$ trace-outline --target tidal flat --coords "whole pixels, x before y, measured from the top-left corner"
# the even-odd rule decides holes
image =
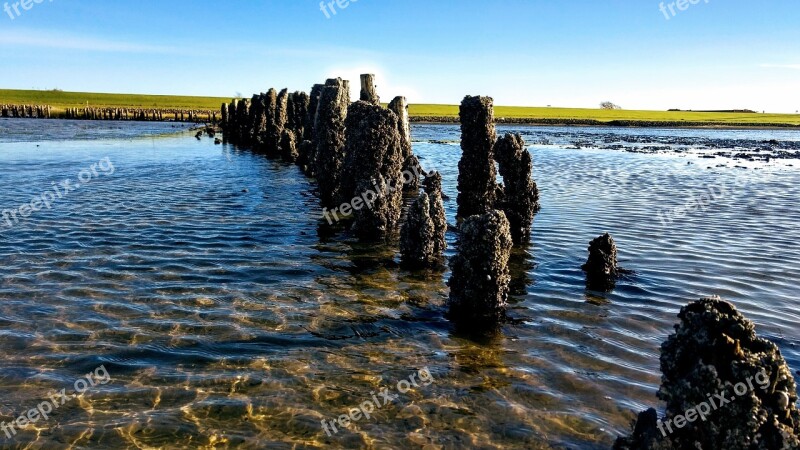
[[[635,414],[657,403],[660,345],[672,331],[682,305],[714,294],[732,302],[758,326],[758,334],[776,343],[795,373],[800,367],[797,286],[800,275],[800,168],[796,167],[800,130],[701,130],[498,126],[498,132],[520,132],[532,153],[542,207],[535,219],[531,242],[513,253],[510,315],[514,320],[494,335],[479,340],[456,332],[445,316],[449,272],[416,273],[400,268],[396,246],[363,245],[344,232],[324,226],[315,184],[295,166],[206,138],[198,141],[187,127],[170,124],[1,119],[0,124],[0,209],[14,208],[107,157],[116,169],[21,220],[0,223],[0,368],[0,421],[10,421],[102,365],[111,381],[93,387],[11,438],[0,433],[1,447],[190,448],[609,448],[616,437],[628,433]],[[426,169],[442,173],[448,223],[455,224],[459,149],[457,125],[413,125],[414,152]],[[588,241],[607,231],[615,235],[622,265],[631,271],[608,293],[587,290],[582,269]],[[425,367],[434,381],[409,391],[367,419],[328,437],[320,421],[337,417]],[[704,207],[686,208],[692,199],[715,189],[725,191]],[[453,257],[456,235],[450,231],[448,257]]]

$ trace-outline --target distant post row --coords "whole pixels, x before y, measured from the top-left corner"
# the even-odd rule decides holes
[[[0,117],[5,118],[64,119],[81,120],[154,121],[167,121],[197,123],[204,123],[208,122],[215,123],[219,120],[217,111],[203,110],[178,109],[96,107],[66,108],[58,112],[50,105],[0,105]]]

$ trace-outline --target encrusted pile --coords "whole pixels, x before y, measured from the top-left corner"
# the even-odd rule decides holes
[[[513,244],[507,219],[502,211],[493,211],[483,215],[470,217],[462,223],[458,253],[451,261],[452,276],[449,281],[450,289],[449,305],[451,317],[458,322],[478,325],[498,323],[504,318],[509,290],[510,277],[508,263]]]
[[[322,90],[320,96],[314,129],[315,148],[314,171],[319,187],[320,200],[324,207],[333,207],[340,198],[342,172],[345,156],[345,122],[350,101],[349,83],[339,78],[328,80]]]
[[[399,227],[402,210],[402,162],[400,150],[400,140],[397,128],[397,117],[393,112],[378,105],[362,101],[358,101],[349,106],[346,123],[346,142],[343,155],[346,155],[342,171],[347,175],[340,180],[339,201],[343,204],[351,203],[355,199],[366,198],[366,206],[355,209],[352,230],[360,240],[386,240],[396,236]]]
[[[497,188],[493,151],[496,138],[496,132],[494,123],[493,100],[488,97],[478,97],[466,96],[462,102],[460,109],[460,115],[462,136],[461,140],[462,156],[459,163],[458,192],[458,216],[464,218],[474,215],[486,214],[494,208]]]
[[[614,240],[610,234],[606,233],[590,242],[589,250],[589,258],[582,268],[586,273],[587,279],[587,286],[592,289],[608,289],[613,287],[622,271],[619,266],[617,258],[617,247]]]
[[[531,229],[536,212],[540,209],[538,188],[532,177],[533,166],[531,154],[527,149],[523,140],[519,134],[509,134],[497,140],[494,149],[494,156],[498,163],[504,186],[502,197],[497,199],[497,208],[504,211],[510,223],[512,237],[516,244],[525,243],[530,237]]]
[[[666,403],[666,417],[659,421],[654,409],[640,414],[634,435],[617,440],[615,450],[684,449],[729,450],[771,450],[800,448],[800,415],[797,408],[796,384],[791,371],[776,345],[757,336],[754,324],[746,318],[730,303],[717,298],[706,298],[688,305],[681,310],[676,331],[662,346],[661,367],[663,375],[658,397]],[[690,410],[711,411],[689,423]]]

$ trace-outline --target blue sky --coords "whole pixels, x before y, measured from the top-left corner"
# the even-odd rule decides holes
[[[379,92],[384,99],[405,94],[414,103],[458,103],[465,94],[493,96],[497,104],[512,105],[594,107],[606,99],[630,109],[715,109],[748,108],[778,112],[800,111],[800,3],[796,0],[702,0],[682,11],[664,1],[665,13],[659,10],[661,0],[359,0],[327,17],[316,0],[153,1],[45,0],[15,15],[12,1],[0,0],[0,7],[8,2],[11,13],[0,11],[0,49],[3,71],[1,87],[82,91],[225,96],[246,95],[272,87],[308,90],[312,84],[336,75],[352,79],[362,72],[377,73]]]

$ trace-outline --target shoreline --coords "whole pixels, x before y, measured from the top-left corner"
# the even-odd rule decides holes
[[[590,119],[539,119],[517,118],[497,118],[494,123],[498,125],[513,125],[529,127],[581,127],[585,128],[594,127],[640,129],[693,129],[728,130],[800,130],[800,125],[773,123],[756,124],[750,123],[728,123],[685,121],[642,121],[628,120],[602,121]],[[72,118],[57,113],[47,117],[0,117],[0,119],[41,120],[59,120],[141,122],[190,123],[198,125],[215,122],[209,120],[201,114],[189,120],[160,119],[114,119]],[[409,120],[412,124],[427,125],[459,125],[458,117],[409,116]]]
[[[495,125],[519,125],[537,127],[555,126],[560,127],[598,127],[621,128],[700,129],[729,129],[752,130],[800,130],[800,125],[773,123],[756,124],[744,122],[740,123],[727,123],[692,121],[657,121],[615,120],[606,122],[592,119],[557,119],[543,118],[539,119],[531,118],[495,118]],[[411,116],[410,121],[415,124],[446,125],[459,124],[459,117]]]

